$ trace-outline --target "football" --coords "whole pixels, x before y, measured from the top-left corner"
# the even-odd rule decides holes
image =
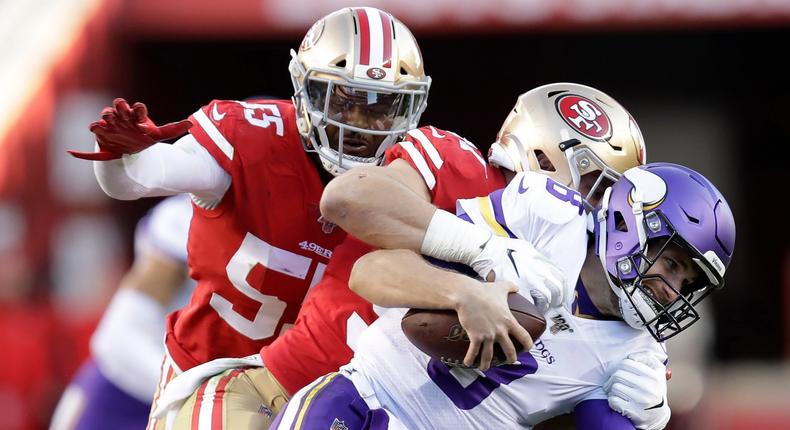
[[[463,360],[466,354],[470,343],[466,331],[461,325],[455,310],[437,310],[411,309],[402,318],[401,327],[407,338],[419,349],[426,354],[452,366],[463,366]],[[546,327],[546,321],[542,314],[532,303],[519,294],[511,293],[508,297],[508,302],[510,309],[518,323],[528,331],[534,342],[541,336]],[[505,363],[504,351],[495,343],[493,357],[491,365],[495,366]],[[516,340],[511,337],[517,352],[522,352],[523,348]],[[478,356],[474,367],[478,367],[479,361]]]

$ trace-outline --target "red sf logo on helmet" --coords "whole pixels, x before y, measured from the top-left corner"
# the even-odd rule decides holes
[[[386,76],[386,72],[382,69],[381,68],[373,67],[374,68],[369,68],[367,71],[367,76],[371,78],[372,79],[378,80],[382,79]]]
[[[591,139],[604,141],[610,138],[612,134],[611,124],[610,120],[602,108],[592,101],[584,97],[576,95],[569,94],[561,96],[557,99],[556,104],[557,109],[560,115],[568,125],[572,126],[576,131]]]

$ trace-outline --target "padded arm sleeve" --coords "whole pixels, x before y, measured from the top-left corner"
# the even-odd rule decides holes
[[[230,185],[231,177],[203,147],[199,145],[192,135],[188,134],[173,144],[158,143],[137,154],[125,155],[120,159],[94,162],[94,171],[101,188],[111,197],[122,200],[132,200],[144,197],[166,196],[182,193],[191,193],[199,201],[205,202],[202,206],[214,206],[221,200]]]

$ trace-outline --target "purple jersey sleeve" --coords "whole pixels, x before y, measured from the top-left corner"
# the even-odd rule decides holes
[[[574,408],[576,429],[581,430],[635,430],[634,426],[629,419],[610,408],[606,399],[594,399],[582,401]]]

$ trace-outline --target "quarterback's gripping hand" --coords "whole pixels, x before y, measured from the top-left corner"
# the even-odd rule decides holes
[[[510,281],[515,283],[522,289],[526,288],[534,304],[543,312],[550,308],[562,305],[565,278],[561,270],[559,269],[528,242],[522,240],[502,237],[494,235],[483,245],[483,249],[475,260],[471,263],[471,267],[484,279],[488,281]]]
[[[102,110],[101,119],[90,124],[90,131],[94,133],[99,147],[99,152],[89,152],[67,151],[76,158],[97,161],[105,161],[119,158],[124,154],[131,154],[139,152],[160,141],[176,137],[186,133],[192,125],[190,121],[185,120],[158,126],[148,117],[147,108],[143,103],[138,102],[131,106],[122,98],[118,98],[113,101],[113,106]]]
[[[494,345],[498,343],[504,354],[506,363],[514,363],[517,359],[517,352],[510,336],[517,341],[527,350],[531,349],[533,342],[528,332],[518,323],[510,310],[508,302],[508,294],[518,292],[518,287],[510,282],[503,282],[481,283],[475,280],[477,287],[468,289],[460,299],[456,308],[459,321],[466,331],[469,338],[470,344],[464,359],[464,365],[471,367],[475,365],[476,357],[480,357],[478,368],[483,371],[489,369],[492,364],[497,365],[503,363],[491,363],[494,356]]]
[[[646,352],[630,354],[617,367],[603,387],[608,397],[608,404],[614,410],[629,418],[636,428],[647,430],[660,430],[666,426],[671,416],[671,412],[666,400],[667,387],[665,366],[654,356]]]

